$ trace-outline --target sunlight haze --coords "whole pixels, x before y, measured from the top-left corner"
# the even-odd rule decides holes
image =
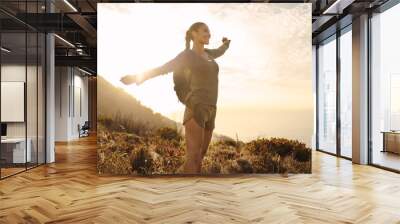
[[[258,3],[250,4],[216,4],[212,3],[194,4],[187,3],[171,4],[143,3],[125,4],[98,3],[98,74],[114,85],[123,88],[146,106],[157,112],[178,122],[182,122],[184,107],[178,100],[173,88],[172,73],[149,80],[138,86],[134,85],[125,86],[118,80],[126,74],[135,74],[162,65],[175,57],[185,46],[185,33],[192,23],[199,21],[205,22],[209,26],[211,34],[210,44],[204,47],[216,48],[222,44],[222,36],[231,39],[230,47],[225,54],[216,60],[219,66],[219,87],[218,108],[215,131],[233,137],[238,133],[239,138],[250,139],[259,136],[278,136],[299,139],[310,145],[313,131],[313,107],[311,57],[311,4]]]

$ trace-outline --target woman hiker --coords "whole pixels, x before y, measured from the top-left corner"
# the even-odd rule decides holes
[[[186,156],[183,166],[183,173],[188,174],[196,174],[200,173],[203,159],[207,151],[215,125],[216,111],[216,106],[218,95],[218,79],[219,67],[215,60],[226,52],[231,41],[224,37],[222,40],[223,44],[218,49],[208,49],[203,46],[209,44],[209,40],[211,35],[208,26],[202,22],[194,22],[186,32],[186,48],[173,59],[161,66],[146,71],[137,75],[127,75],[121,78],[121,82],[127,85],[134,83],[138,85],[151,78],[172,72],[177,72],[182,71],[190,81],[188,82],[189,90],[181,97],[182,94],[178,94],[177,87],[174,75],[175,89],[179,98],[186,105],[183,120],[183,124],[185,128]],[[190,41],[193,41],[193,47],[190,48]]]

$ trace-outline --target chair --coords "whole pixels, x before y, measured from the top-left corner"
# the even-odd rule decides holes
[[[79,137],[79,138],[84,137],[85,137],[89,136],[89,132],[90,126],[89,121],[85,121],[85,122],[82,126],[81,128],[79,124],[78,123]]]

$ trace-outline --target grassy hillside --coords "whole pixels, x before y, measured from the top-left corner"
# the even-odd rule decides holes
[[[99,118],[98,129],[98,144],[99,142],[97,167],[99,173],[144,175],[159,174],[179,174],[185,158],[185,142],[182,134],[176,129],[167,127],[157,128],[150,127],[143,123],[137,122],[121,117],[107,117],[103,116]],[[246,142],[223,137],[211,143],[208,151],[203,161],[202,174],[209,174],[263,173],[311,173],[311,149],[307,148],[305,144],[296,140],[292,140],[281,138],[271,138],[269,139],[261,138]]]
[[[134,97],[123,90],[114,86],[98,75],[98,160],[97,167],[99,173],[144,175],[159,174],[176,174],[181,172],[181,167],[185,158],[185,143],[182,125],[161,115],[142,105]],[[207,174],[261,173],[280,173],[284,172],[295,173],[311,173],[311,149],[301,142],[282,138],[260,138],[247,142],[214,133],[213,138],[203,162],[202,173]]]

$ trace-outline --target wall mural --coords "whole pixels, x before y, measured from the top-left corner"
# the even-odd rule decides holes
[[[311,4],[307,3],[154,3],[98,3],[98,170],[99,174],[151,175],[170,174],[227,174],[250,173],[311,173],[311,149],[313,130],[313,118],[311,24]]]

